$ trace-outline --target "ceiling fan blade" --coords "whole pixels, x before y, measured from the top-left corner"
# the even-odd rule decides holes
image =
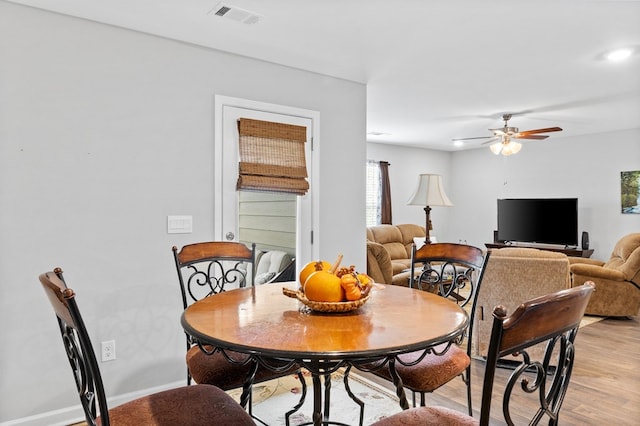
[[[549,137],[548,135],[526,135],[528,134],[523,135],[519,133],[511,137],[514,139],[528,139],[541,140],[545,139]]]
[[[482,145],[484,145],[492,143],[496,141],[498,141],[502,138],[498,137],[492,137],[491,139],[487,141],[482,143]]]
[[[551,127],[549,128],[538,129],[523,131],[519,132],[519,134],[534,134],[552,132],[558,131],[562,131],[563,129],[559,127]]]
[[[482,139],[493,138],[493,136],[484,136],[482,137],[478,137],[460,138],[455,138],[451,140],[453,141],[458,141],[471,140]]]

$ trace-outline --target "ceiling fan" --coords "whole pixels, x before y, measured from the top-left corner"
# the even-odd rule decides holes
[[[543,135],[539,134],[549,132],[562,131],[561,127],[554,127],[530,130],[525,131],[521,131],[516,127],[510,127],[507,122],[512,118],[512,114],[503,114],[502,118],[504,121],[504,127],[496,129],[488,129],[494,134],[491,136],[453,139],[453,141],[457,141],[481,139],[490,139],[482,145],[491,143],[490,148],[493,153],[497,155],[501,154],[505,156],[511,155],[519,152],[521,148],[521,144],[513,140],[516,139],[525,139],[542,140],[548,138],[550,135]]]

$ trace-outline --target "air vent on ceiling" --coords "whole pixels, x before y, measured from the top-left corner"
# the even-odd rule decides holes
[[[227,4],[223,2],[219,2],[208,14],[213,14],[221,17],[228,18],[235,21],[247,24],[255,24],[263,17],[255,13]]]

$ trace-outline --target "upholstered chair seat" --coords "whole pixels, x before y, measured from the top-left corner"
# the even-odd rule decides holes
[[[199,385],[195,386],[186,386],[161,392],[140,398],[118,406],[109,410],[110,425],[123,426],[132,425],[183,426],[198,426],[212,424],[212,419],[215,419],[215,424],[225,425],[256,424],[243,408],[221,389],[211,385]],[[101,425],[100,417],[96,424]]]
[[[448,426],[474,426],[479,425],[479,420],[468,416],[460,412],[444,407],[419,407],[403,411],[400,416],[384,418],[375,423],[375,426],[423,426],[427,425]]]
[[[397,372],[402,378],[404,387],[419,392],[432,392],[449,382],[466,370],[470,363],[470,359],[465,350],[456,345],[452,345],[443,355],[437,356],[426,356],[417,364],[410,367],[406,366],[401,363],[396,363],[395,367]],[[403,363],[409,364],[417,360],[421,353],[415,352],[399,356]],[[388,369],[382,369],[376,373],[391,381],[392,379]],[[444,343],[434,348],[435,352],[439,353],[445,350],[446,346]]]
[[[251,362],[243,365],[229,362],[222,353],[218,352],[209,356],[196,345],[187,350],[186,360],[192,379],[197,383],[207,383],[212,384],[224,390],[229,390],[238,388],[243,386],[252,364]],[[273,379],[274,375],[280,377],[283,373],[277,374],[266,368],[262,367],[257,369],[254,382],[258,383]],[[247,355],[230,351],[226,354],[235,360],[240,361],[247,358]],[[294,365],[285,370],[285,374],[297,374],[299,367]],[[270,364],[278,365],[278,361],[272,360]]]

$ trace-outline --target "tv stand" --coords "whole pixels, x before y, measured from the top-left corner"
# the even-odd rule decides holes
[[[556,247],[557,248],[551,248],[536,246],[533,245],[529,246],[523,244],[513,245],[502,243],[485,243],[485,246],[489,249],[495,248],[516,247],[535,248],[548,251],[559,252],[563,253],[568,256],[574,257],[578,257],[589,258],[593,253],[594,249],[587,249],[587,250]]]

